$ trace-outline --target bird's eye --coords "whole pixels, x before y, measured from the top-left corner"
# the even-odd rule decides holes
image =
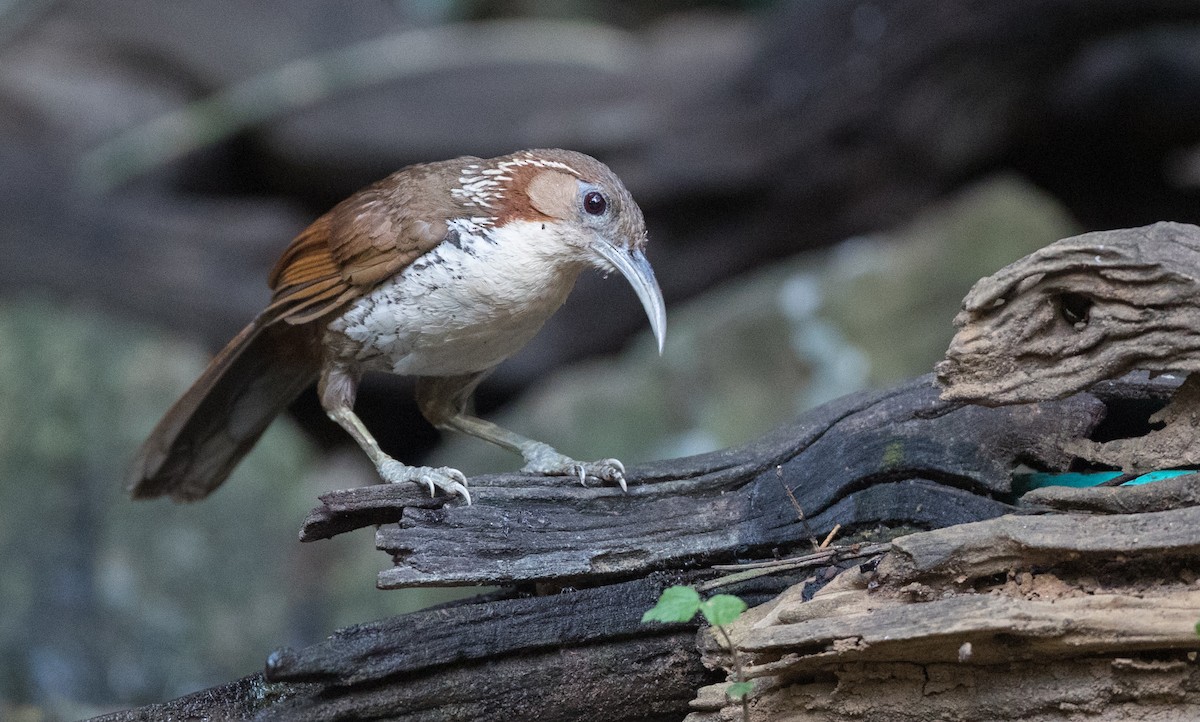
[[[590,191],[585,196],[583,200],[583,206],[585,211],[589,214],[598,216],[604,214],[609,204],[603,194],[597,191]]]
[[[1070,325],[1078,328],[1087,324],[1093,303],[1092,299],[1082,294],[1066,292],[1056,297],[1056,303],[1061,317]]]

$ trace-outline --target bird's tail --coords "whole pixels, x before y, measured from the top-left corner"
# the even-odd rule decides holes
[[[141,447],[129,475],[129,490],[134,498],[150,498],[167,495],[178,501],[195,501],[217,489],[278,414],[318,377],[318,357],[311,349],[311,329],[280,323],[265,323],[260,317],[244,329],[217,355],[187,392],[170,408]]]

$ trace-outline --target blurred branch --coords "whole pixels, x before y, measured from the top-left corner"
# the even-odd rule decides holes
[[[227,87],[209,97],[129,129],[85,154],[78,167],[78,180],[85,189],[100,194],[153,169],[270,118],[327,99],[337,93],[425,73],[500,64],[546,63],[589,67],[606,72],[619,72],[635,65],[639,52],[629,33],[584,22],[540,20],[504,20],[406,31],[300,59]]]

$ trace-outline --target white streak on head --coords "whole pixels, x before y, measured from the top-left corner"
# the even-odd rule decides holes
[[[553,161],[536,157],[531,155],[523,155],[509,160],[500,162],[497,167],[504,170],[515,167],[528,166],[559,170],[564,171],[576,177],[581,177],[579,173],[573,168],[568,165],[558,161]]]

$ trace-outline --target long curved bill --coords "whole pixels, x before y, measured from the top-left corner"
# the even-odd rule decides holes
[[[649,261],[640,249],[631,250],[617,247],[607,243],[598,243],[595,247],[600,256],[625,277],[632,287],[641,302],[649,320],[652,331],[657,341],[659,353],[663,352],[666,328],[665,306],[662,294]]]

